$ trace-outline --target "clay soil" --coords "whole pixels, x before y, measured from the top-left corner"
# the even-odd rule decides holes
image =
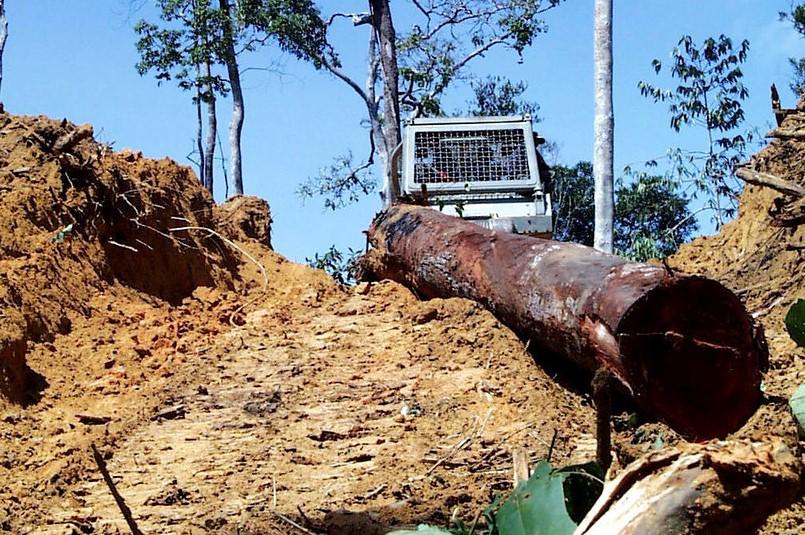
[[[87,137],[69,149],[57,150],[58,141],[79,128],[63,121],[2,115],[0,131],[0,335],[4,393],[0,400],[0,530],[16,533],[126,533],[128,528],[92,457],[91,444],[97,446],[143,533],[378,533],[423,522],[445,526],[457,519],[469,525],[493,498],[512,489],[512,449],[525,448],[532,462],[550,455],[556,465],[594,457],[594,416],[587,379],[537,354],[476,303],[456,299],[421,301],[404,287],[390,282],[342,288],[322,272],[286,260],[268,248],[268,208],[252,200],[215,207],[189,170],[168,160],[151,162],[130,151],[114,153]],[[798,449],[793,423],[783,401],[805,377],[803,354],[787,337],[781,321],[786,309],[803,292],[803,252],[786,250],[787,244],[805,241],[805,231],[770,227],[768,211],[779,194],[747,187],[740,216],[717,236],[696,240],[670,261],[675,269],[712,275],[740,294],[765,327],[772,361],[765,382],[768,401],[737,435],[762,441],[779,436]],[[630,417],[634,409],[624,404],[616,420],[615,450],[622,465],[647,452],[659,438],[666,446],[680,440],[664,425]],[[805,146],[776,143],[758,156],[760,169],[801,181],[802,171],[789,161],[805,154]],[[762,533],[796,533],[805,520],[801,501],[770,518]],[[72,222],[74,230],[60,241],[58,233]]]

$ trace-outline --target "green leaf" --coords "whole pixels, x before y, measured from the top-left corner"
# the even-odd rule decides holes
[[[789,334],[794,341],[801,347],[805,347],[805,299],[798,299],[796,303],[789,310],[785,318],[785,324]]]
[[[802,383],[797,389],[789,400],[789,405],[793,415],[797,421],[800,435],[805,437],[805,383]]]
[[[600,494],[604,484],[600,481],[601,469],[594,463],[570,466],[555,471],[547,461],[540,461],[528,481],[521,482],[495,515],[495,528],[498,535],[570,535]]]
[[[387,535],[453,535],[449,531],[439,528],[427,525],[419,525],[415,531],[407,530],[396,531],[388,533]]]

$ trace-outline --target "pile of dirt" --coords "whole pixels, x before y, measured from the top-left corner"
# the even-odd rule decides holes
[[[248,239],[253,239],[271,249],[271,227],[272,219],[269,205],[265,200],[257,197],[238,195],[230,198],[220,205],[216,205],[215,212],[216,220],[218,227],[229,239],[241,241]]]
[[[5,224],[0,230],[0,394],[19,402],[36,390],[36,379],[25,366],[25,352],[29,342],[52,342],[57,335],[69,333],[76,316],[91,316],[90,302],[94,295],[114,287],[135,299],[156,299],[178,304],[200,286],[233,287],[235,262],[228,248],[214,236],[195,230],[175,230],[184,227],[214,227],[213,201],[188,169],[170,160],[150,161],[129,150],[116,154],[92,138],[92,128],[41,117],[24,117],[1,113],[0,118],[0,218]]]

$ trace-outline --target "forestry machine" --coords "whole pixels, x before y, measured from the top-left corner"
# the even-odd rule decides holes
[[[512,117],[420,118],[407,120],[403,142],[392,154],[391,169],[402,196],[433,207],[451,215],[470,220],[485,228],[550,238],[553,229],[550,193],[551,176],[549,168],[536,148],[546,141],[533,132],[530,115]]]

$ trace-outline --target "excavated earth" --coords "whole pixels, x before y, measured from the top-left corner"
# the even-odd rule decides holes
[[[550,455],[556,465],[594,457],[594,414],[586,379],[536,355],[489,313],[472,302],[456,299],[423,301],[393,282],[342,288],[322,272],[289,262],[270,250],[270,216],[265,203],[240,197],[217,208],[189,170],[169,160],[150,161],[131,151],[116,153],[93,140],[88,128],[42,118],[0,114],[0,317],[0,530],[15,533],[127,533],[127,525],[91,453],[94,444],[143,533],[378,533],[423,522],[446,525],[456,518],[469,525],[493,498],[512,489],[512,450],[523,447],[532,462]],[[760,441],[780,437],[797,450],[796,431],[783,401],[805,378],[803,355],[786,336],[781,317],[803,290],[803,252],[786,246],[805,241],[805,230],[771,227],[769,211],[780,194],[747,187],[739,217],[716,236],[695,240],[670,261],[674,269],[711,275],[738,292],[766,328],[772,362],[765,380],[767,401],[737,436]],[[615,419],[615,451],[622,466],[658,445],[680,441],[666,426],[637,419],[626,405]],[[775,142],[757,157],[758,169],[803,182],[805,144]],[[794,534],[805,521],[805,508],[801,501],[770,518],[762,533]]]

